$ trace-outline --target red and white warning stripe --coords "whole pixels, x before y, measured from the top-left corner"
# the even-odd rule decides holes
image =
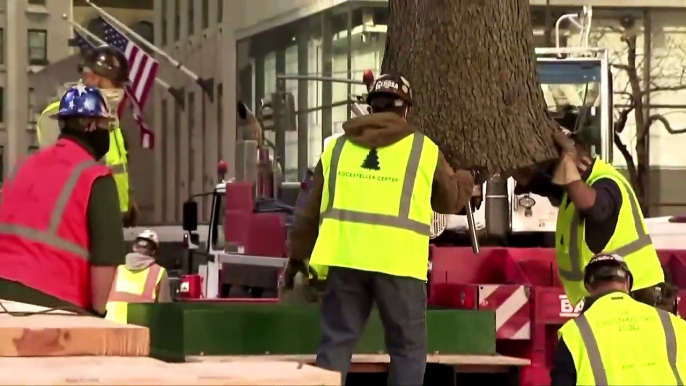
[[[531,331],[529,293],[528,289],[522,285],[479,285],[479,309],[494,310],[496,315],[496,338],[500,339],[523,340],[530,339]]]

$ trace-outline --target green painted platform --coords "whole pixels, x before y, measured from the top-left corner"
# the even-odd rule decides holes
[[[299,355],[314,354],[322,333],[317,305],[293,306],[273,304],[187,303],[154,304],[133,304],[129,306],[129,323],[150,327],[151,355],[156,358],[171,361],[182,361],[186,356],[209,355]],[[428,354],[495,355],[495,314],[489,311],[430,309],[427,313],[428,343]],[[379,354],[385,352],[382,326],[378,314],[374,311],[356,350],[356,354]]]

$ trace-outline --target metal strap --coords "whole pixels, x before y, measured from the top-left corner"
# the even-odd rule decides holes
[[[89,250],[73,242],[60,238],[58,234],[59,228],[65,211],[70,198],[83,172],[88,168],[98,164],[94,161],[86,161],[76,166],[61,191],[56,202],[50,217],[49,226],[47,230],[37,230],[21,225],[4,223],[0,223],[0,234],[19,237],[30,240],[36,243],[42,244],[79,256],[85,260],[89,260]]]
[[[641,212],[632,189],[626,182],[619,180],[626,191],[629,198],[634,225],[637,236],[635,240],[616,249],[611,251],[603,251],[609,253],[615,253],[625,258],[629,255],[638,251],[652,244],[651,237],[646,232],[641,219]],[[570,225],[569,246],[569,251],[570,271],[559,267],[559,273],[562,278],[569,281],[579,281],[583,280],[583,271],[584,267],[581,266],[581,256],[578,231],[580,220],[578,211],[575,211]]]
[[[156,289],[159,275],[161,271],[161,266],[154,264],[147,269],[147,275],[142,293],[138,294],[124,291],[116,291],[119,269],[128,269],[121,266],[117,269],[108,301],[113,302],[138,303],[150,303],[155,302],[156,296]]]
[[[574,320],[578,328],[587,354],[595,382],[594,384],[598,386],[609,386],[607,372],[604,366],[598,344],[586,315],[583,314]],[[659,316],[660,322],[665,334],[666,342],[666,350],[669,363],[676,381],[676,385],[683,386],[684,384],[678,371],[677,362],[677,341],[675,331],[668,312],[659,309],[655,309]]]
[[[322,214],[321,219],[334,219],[340,221],[386,226],[412,231],[424,236],[430,236],[430,218],[424,223],[410,218],[411,202],[422,153],[425,136],[417,131],[413,137],[410,155],[408,161],[402,186],[401,197],[397,215],[377,214],[344,209],[333,208],[335,196],[339,162],[344,146],[348,142],[345,135],[338,138],[333,149],[328,176],[328,187],[329,197],[326,210]]]

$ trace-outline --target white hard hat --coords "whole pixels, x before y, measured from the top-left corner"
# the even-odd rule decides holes
[[[137,236],[137,240],[138,239],[148,240],[155,244],[156,247],[159,247],[159,240],[157,235],[155,231],[149,230],[145,230]]]

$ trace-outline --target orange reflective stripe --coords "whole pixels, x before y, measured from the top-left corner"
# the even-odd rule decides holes
[[[80,257],[88,261],[90,256],[88,249],[81,246],[73,242],[63,239],[58,236],[58,231],[66,208],[70,198],[83,172],[88,168],[98,164],[94,161],[85,161],[75,167],[66,183],[60,193],[51,214],[48,230],[36,230],[29,227],[15,224],[0,223],[0,234],[16,236],[21,238],[30,240],[34,242],[47,245],[53,248],[68,252]]]
[[[113,302],[138,303],[153,303],[156,299],[156,290],[158,278],[162,268],[158,264],[153,264],[148,269],[148,270],[142,294],[136,294],[123,291],[116,291],[116,287],[119,269],[117,269],[108,301]]]

